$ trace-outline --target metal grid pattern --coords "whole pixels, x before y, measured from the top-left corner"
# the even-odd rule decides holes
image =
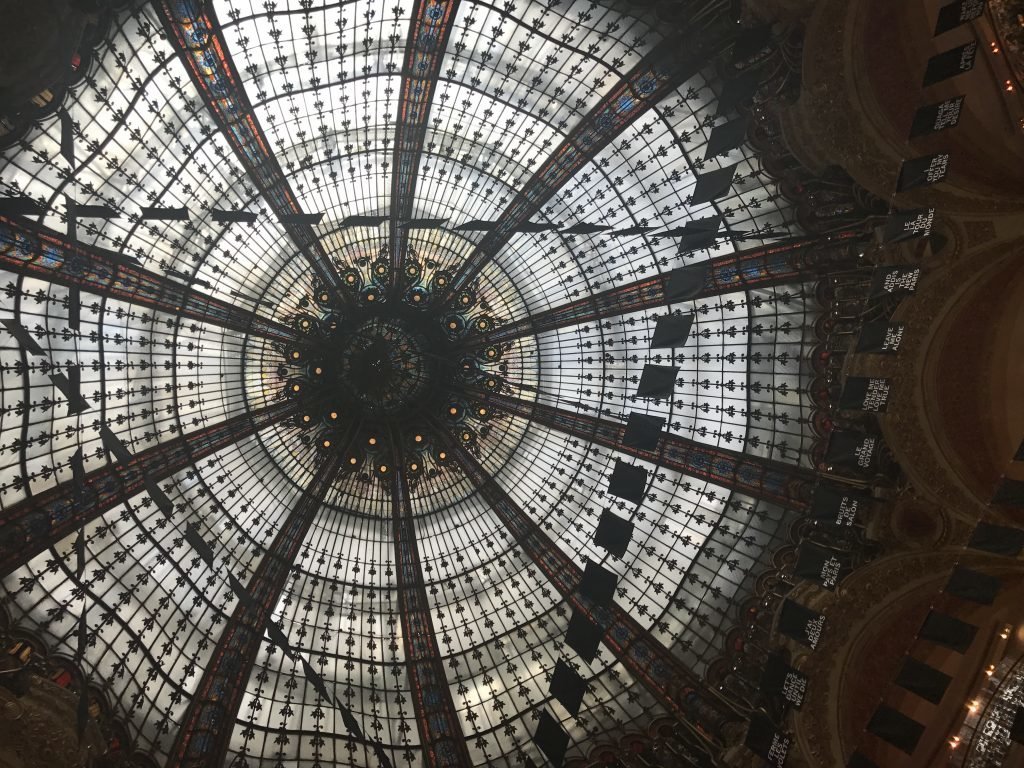
[[[80,586],[72,577],[73,541],[65,540],[3,579],[3,596],[20,620],[38,629],[56,648],[71,647],[83,604],[90,629],[85,668],[105,680],[143,747],[164,755],[235,603],[224,578],[251,574],[314,472],[313,450],[281,421],[159,482],[175,506],[168,520],[143,493],[85,525],[88,568]],[[78,222],[78,239],[137,258],[143,267],[269,319],[287,322],[313,287],[308,269],[284,227],[263,214],[254,225],[214,225],[211,208],[266,209],[163,35],[156,11],[148,6],[124,14],[67,106],[76,126],[77,168],[61,158],[57,123],[43,123],[0,159],[0,192],[29,195],[47,206],[43,225],[66,231],[65,198],[113,207],[120,219]],[[159,313],[112,298],[83,293],[80,328],[69,328],[66,287],[3,272],[0,313],[30,329],[55,365],[82,364],[82,389],[93,408],[69,418],[42,364],[0,334],[0,504],[5,509],[69,477],[69,455],[83,445],[87,472],[108,462],[98,443],[101,421],[135,451],[274,401],[278,349],[260,337]],[[795,284],[672,304],[516,340],[510,379],[521,397],[619,420],[632,410],[665,415],[673,435],[806,467],[811,285]],[[736,606],[779,541],[787,510],[652,464],[649,495],[638,508],[605,493],[617,453],[518,417],[504,417],[481,464],[574,562],[596,559],[620,576],[618,603],[699,675],[720,652]],[[460,2],[428,118],[412,213],[459,222],[494,219],[578,121],[660,40],[657,30],[594,3]],[[326,213],[316,232],[338,265],[381,250],[388,227],[342,227],[345,216],[388,213],[399,93],[413,3],[271,3],[219,0],[213,4],[246,93],[303,210]],[[563,642],[569,611],[468,480],[455,475],[412,498],[423,582],[451,693],[475,765],[518,765],[522,755],[541,760],[531,738],[555,660],[569,653]],[[420,765],[422,757],[398,611],[390,498],[382,488],[350,478],[335,483],[315,518],[272,616],[396,765]],[[683,225],[689,219],[724,213],[730,230],[764,243],[787,234],[789,213],[747,147],[706,163],[702,159],[721,87],[710,68],[675,89],[597,155],[549,200],[536,220],[566,226],[585,221],[615,227]],[[669,236],[516,234],[481,271],[481,290],[510,322],[632,280],[743,247],[738,237],[683,260]],[[266,641],[248,677],[228,755],[240,765],[376,764],[371,750],[350,740],[337,710],[321,699],[294,662]],[[603,650],[593,665],[577,664],[590,685],[579,718],[554,708],[579,751],[598,733],[662,715],[649,693]],[[410,231],[409,246],[453,269],[466,259],[480,232]],[[612,559],[590,540],[605,507],[632,517],[638,528],[626,559]],[[671,357],[682,369],[672,401],[643,402],[631,395],[644,364]],[[676,310],[696,313],[695,338],[676,352],[647,349],[657,316]],[[697,172],[740,163],[731,195],[704,207],[687,204]],[[142,205],[186,206],[190,221],[142,222]],[[215,566],[204,565],[182,539],[191,522],[214,548]]]

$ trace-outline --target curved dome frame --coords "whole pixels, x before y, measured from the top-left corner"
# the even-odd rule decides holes
[[[38,356],[13,335],[0,335],[0,509],[25,540],[40,545],[2,580],[11,611],[57,649],[76,650],[76,624],[84,623],[83,669],[106,682],[139,747],[177,765],[214,743],[232,764],[519,765],[520,755],[543,761],[533,738],[540,711],[552,712],[578,755],[600,734],[668,715],[713,734],[725,717],[700,682],[797,509],[800,495],[777,490],[807,479],[814,274],[800,270],[791,214],[747,145],[703,160],[723,89],[712,57],[680,65],[660,30],[596,3],[278,2],[184,0],[136,6],[121,13],[65,109],[74,124],[75,163],[62,156],[59,121],[43,122],[0,158],[0,194],[40,200],[41,217],[0,220],[5,252],[39,251],[31,266],[6,258],[1,310],[40,345]],[[339,473],[280,406],[282,351],[307,344],[293,322],[324,279],[343,304],[359,301],[339,280],[357,253],[386,253],[397,275],[411,250],[445,253],[459,285],[478,279],[511,326],[529,328],[572,301],[594,302],[582,321],[516,335],[509,343],[516,366],[500,399],[482,400],[501,413],[477,456],[454,443],[444,483],[370,482]],[[589,663],[564,642],[573,611],[605,616],[539,564],[550,560],[578,570],[597,563],[617,577],[614,602],[651,656],[643,665],[610,638]],[[739,252],[748,254],[733,279],[692,297],[612,312],[594,297]],[[92,514],[40,532],[29,512],[44,498],[70,498],[77,450],[88,489],[102,476],[126,483]],[[665,418],[665,444],[649,454],[625,451],[597,433],[634,412]],[[194,52],[181,49],[175,29],[219,50],[238,78],[216,104]],[[29,246],[20,227],[32,227],[94,265],[109,257],[113,283],[51,263],[55,246]],[[564,658],[588,684],[578,716],[549,694],[550,674]],[[630,519],[635,527],[626,555],[615,558],[593,538],[604,511]],[[608,494],[608,481],[619,459],[646,470],[643,499],[634,503]],[[694,314],[692,333],[680,348],[651,349],[652,334],[665,313]],[[722,215],[724,235],[702,250],[681,252],[677,227]],[[636,383],[648,364],[679,367],[671,397],[638,399]],[[691,203],[698,175],[736,166],[731,190],[709,203]],[[53,374],[75,371],[89,409],[71,414]],[[108,206],[116,217],[68,219],[67,202]],[[763,249],[789,245],[790,273],[765,267]],[[120,288],[129,273],[152,281],[163,293],[126,295]],[[188,209],[186,220],[143,219],[149,206]],[[256,212],[253,223],[216,223],[213,210]],[[246,664],[225,672],[222,650],[230,644]],[[233,690],[238,709],[212,704],[221,685]],[[651,671],[662,661],[677,672],[660,682]],[[119,460],[101,426],[129,452]],[[322,212],[319,222],[280,217]],[[225,422],[242,426],[217,443]],[[439,425],[438,445],[457,434]]]

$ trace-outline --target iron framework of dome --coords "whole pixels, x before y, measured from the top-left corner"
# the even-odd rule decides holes
[[[206,754],[232,765],[543,765],[535,735],[543,711],[568,735],[568,758],[585,756],[603,735],[644,731],[658,721],[679,729],[683,764],[700,765],[740,716],[705,678],[805,496],[809,473],[815,273],[806,254],[835,244],[806,236],[749,142],[709,153],[709,135],[737,115],[719,102],[736,32],[725,3],[690,3],[684,31],[600,2],[285,2],[166,0],[121,8],[56,116],[41,118],[3,152],[0,195],[31,200],[39,212],[0,214],[3,298],[0,428],[3,593],[7,611],[51,647],[77,657],[129,726],[138,749],[172,765],[200,764]],[[551,676],[561,663],[586,684],[578,714],[551,695]],[[565,636],[575,622],[594,622],[602,641],[591,662]],[[648,416],[660,434],[650,446],[623,439],[632,414]],[[578,589],[593,566],[615,577],[612,601]],[[623,461],[643,476],[639,497],[608,485]],[[694,317],[670,344],[652,344],[660,319]],[[638,395],[645,373],[675,367],[665,393]],[[623,542],[598,544],[597,527],[617,520],[633,529]],[[722,169],[732,181],[703,203],[696,187]]]

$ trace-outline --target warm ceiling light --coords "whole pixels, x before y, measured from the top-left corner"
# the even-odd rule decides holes
[[[376,445],[377,441],[375,437],[370,437],[368,440],[369,445],[373,446]]]
[[[452,415],[457,415],[458,411],[457,407],[451,407],[448,412]]]
[[[414,441],[418,443],[422,442],[423,439],[422,436],[417,434],[414,438]]]
[[[302,418],[303,422],[304,422],[308,423],[310,420],[310,416],[308,415],[304,415]]]
[[[379,470],[381,473],[385,473],[388,469],[387,465],[382,464],[381,466],[380,464]]]
[[[336,413],[332,411],[329,415],[331,420],[337,419],[338,417],[337,411]]]
[[[441,460],[445,460],[447,457],[446,453],[442,451],[442,452],[439,453],[439,457]]]
[[[324,440],[323,442],[323,446],[326,447],[330,447],[331,443],[330,440]]]
[[[418,469],[418,464],[414,463],[410,464],[410,469],[413,471],[417,471]]]
[[[316,368],[315,369],[315,374],[319,375],[322,374],[322,368],[318,367]]]

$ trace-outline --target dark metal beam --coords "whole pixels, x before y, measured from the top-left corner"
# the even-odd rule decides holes
[[[522,187],[499,217],[497,226],[481,240],[453,278],[447,300],[476,277],[507,243],[515,230],[541,210],[544,204],[582,168],[627,128],[676,88],[695,74],[730,44],[738,33],[737,24],[721,11],[693,27],[685,39],[673,37],[663,40],[623,77],[571,131],[543,164]]]
[[[399,447],[396,455],[392,485],[392,529],[395,548],[399,609],[414,709],[420,733],[425,763],[428,768],[460,768],[472,764],[442,661],[431,617],[430,605],[424,580],[406,474],[403,468],[405,460]],[[400,438],[392,442],[400,446]]]
[[[458,5],[458,0],[416,0],[413,8],[404,62],[396,125],[389,228],[389,242],[391,250],[391,290],[396,295],[402,287],[409,233],[403,225],[412,217],[417,178],[431,104]]]
[[[149,271],[110,251],[73,242],[63,234],[24,219],[0,216],[0,269],[156,309],[168,313],[264,338],[288,342],[300,341],[300,335],[290,327],[242,309],[231,303],[207,296],[167,277]]]
[[[482,401],[501,411],[519,416],[558,431],[708,482],[795,510],[803,510],[808,503],[806,492],[815,477],[812,470],[738,452],[721,449],[669,433],[663,433],[656,450],[648,451],[621,445],[626,424],[500,394],[474,392]]]
[[[233,443],[296,412],[299,406],[293,401],[286,401],[244,414],[156,445],[134,454],[127,463],[109,464],[86,475],[80,489],[72,479],[26,499],[4,511],[0,528],[0,575],[5,575],[87,523],[145,490],[147,483],[158,482]]]
[[[825,273],[854,266],[861,235],[853,233],[843,233],[826,240],[819,238],[799,238],[745,250],[707,260],[702,289],[684,300],[697,300],[740,290],[751,290],[796,283]],[[589,323],[683,300],[666,298],[666,289],[670,273],[665,272],[549,309],[527,318],[467,339],[466,345],[472,347],[505,342],[561,328]]]
[[[207,108],[257,189],[278,218],[303,213],[296,196],[276,157],[271,153],[269,144],[230,55],[227,44],[211,3],[200,0],[161,0],[156,3],[171,44],[180,57]],[[330,257],[312,226],[307,223],[289,223],[282,226],[309,262],[315,274],[329,290],[345,301],[346,297]]]
[[[629,613],[614,602],[607,608],[595,604],[577,592],[584,572],[502,488],[467,450],[453,438],[447,442],[453,457],[525,553],[536,565],[573,610],[582,614],[604,629],[602,640],[616,659],[664,707],[682,721],[688,723],[714,744],[721,745],[724,725],[731,720],[739,720],[693,672],[638,623]]]
[[[225,765],[227,752],[240,705],[270,617],[287,582],[288,576],[303,541],[328,491],[338,477],[341,459],[335,452],[321,463],[312,479],[266,551],[228,620],[186,710],[166,763],[166,768],[211,768]]]

